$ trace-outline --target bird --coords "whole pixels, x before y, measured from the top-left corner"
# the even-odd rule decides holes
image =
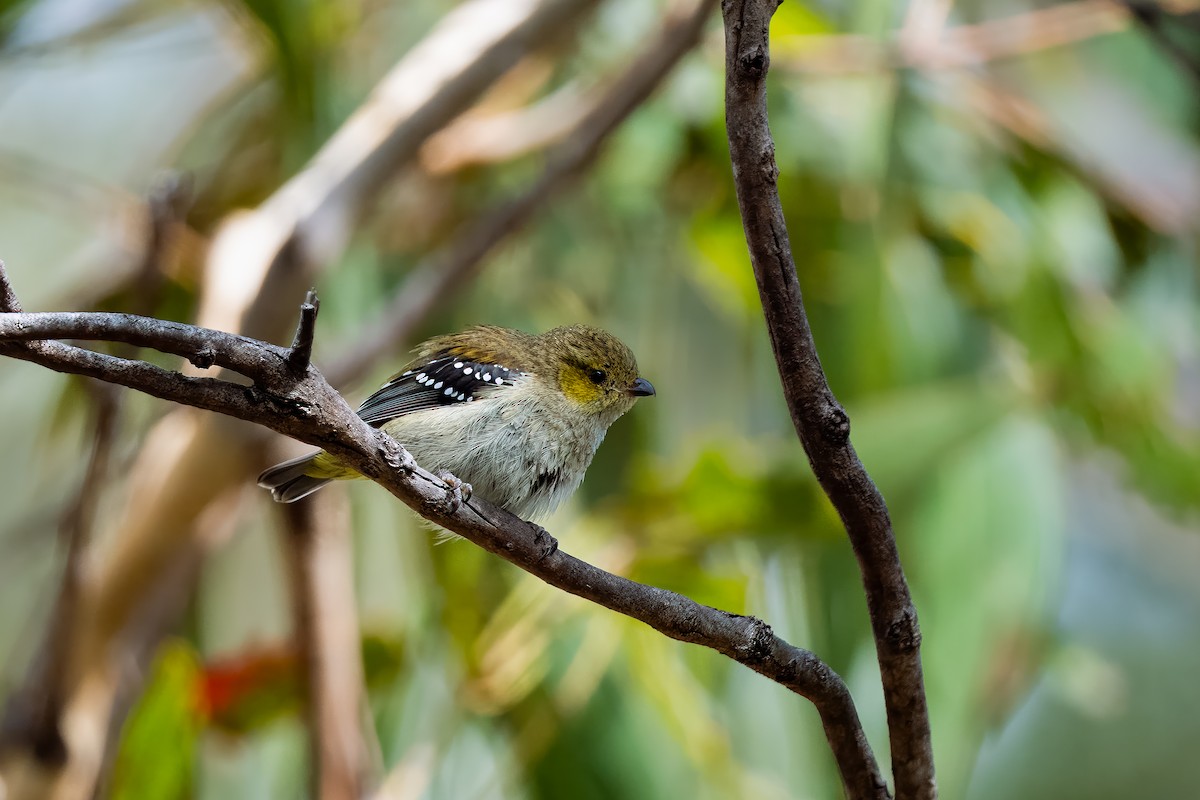
[[[577,489],[609,427],[642,397],[656,395],[654,386],[640,375],[634,354],[619,338],[601,329],[577,323],[535,335],[499,326],[483,325],[429,339],[416,348],[413,360],[358,406],[357,414],[367,423],[385,431],[406,448],[421,466],[437,474],[450,473],[470,486],[472,496],[480,496],[522,518],[533,520],[547,516]],[[264,471],[257,480],[280,503],[297,502],[333,480],[362,477],[323,450],[279,464]]]

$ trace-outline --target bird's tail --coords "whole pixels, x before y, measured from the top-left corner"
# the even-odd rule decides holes
[[[270,490],[275,501],[282,503],[291,503],[311,494],[335,478],[331,477],[317,477],[307,473],[319,471],[318,457],[324,452],[318,452],[287,461],[272,467],[260,474],[257,481],[259,486]]]

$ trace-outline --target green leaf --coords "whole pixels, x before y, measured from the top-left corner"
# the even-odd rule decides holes
[[[199,661],[193,649],[183,642],[176,641],[163,644],[154,665],[146,689],[124,725],[108,791],[112,800],[172,800],[192,797],[192,784],[196,766],[196,745],[203,725],[195,691],[200,672]]]
[[[1057,445],[1050,431],[1034,418],[1014,415],[964,446],[955,456],[944,459],[911,525],[911,541],[904,553],[921,617],[924,646],[922,654],[933,730],[954,731],[952,736],[935,737],[935,756],[939,769],[939,785],[949,797],[962,797],[981,738],[987,709],[995,704],[988,692],[1021,677],[1012,671],[1029,672],[1034,666],[1012,657],[1015,642],[1039,637],[1061,559],[1064,528],[1061,468]]]

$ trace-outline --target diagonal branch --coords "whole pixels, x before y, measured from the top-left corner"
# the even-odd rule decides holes
[[[840,515],[860,566],[879,661],[888,719],[896,798],[935,798],[936,790],[928,715],[920,657],[920,634],[916,614],[899,558],[886,504],[850,444],[850,421],[826,382],[805,312],[777,186],[778,171],[767,117],[766,78],[769,65],[769,24],[779,0],[727,0],[723,5],[726,34],[726,120],[736,191],[755,277],[791,418],[818,481]]]
[[[782,640],[761,620],[708,607],[675,593],[628,580],[568,555],[545,530],[477,497],[466,498],[440,478],[419,467],[408,453],[390,437],[362,421],[311,365],[301,377],[290,371],[286,349],[244,337],[143,318],[100,314],[0,314],[0,353],[60,371],[88,375],[133,388],[164,399],[249,420],[331,452],[349,466],[377,482],[423,516],[556,587],[646,623],[671,638],[712,648],[814,702],[852,799],[887,796],[849,692],[841,678],[815,655]],[[35,329],[42,335],[134,341],[169,352],[190,351],[201,338],[211,339],[214,359],[255,372],[256,384],[249,387],[213,378],[197,378],[51,341],[28,344]]]

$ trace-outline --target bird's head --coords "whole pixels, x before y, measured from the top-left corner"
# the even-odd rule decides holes
[[[568,401],[587,413],[611,422],[629,410],[639,397],[655,395],[655,391],[650,382],[639,376],[635,357],[628,347],[616,337],[602,330],[587,325],[574,325],[552,329],[536,337],[544,379],[553,381]]]

